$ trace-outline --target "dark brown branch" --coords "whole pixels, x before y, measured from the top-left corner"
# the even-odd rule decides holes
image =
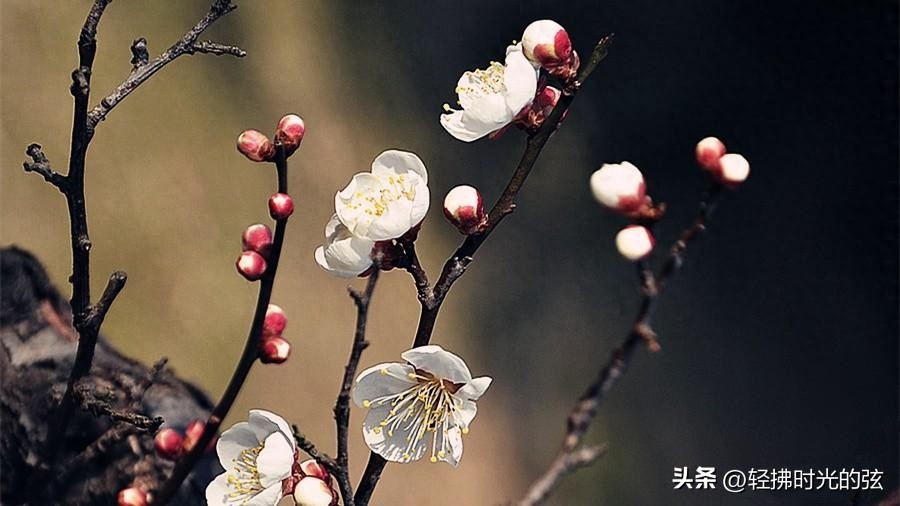
[[[288,218],[277,220],[272,246],[267,257],[267,267],[265,273],[261,279],[254,316],[242,354],[223,395],[213,409],[205,425],[203,434],[191,450],[179,459],[170,477],[154,495],[153,504],[162,505],[170,501],[216,434],[222,422],[229,412],[251,369],[258,359],[264,320],[270,302],[284,239]],[[288,193],[287,184],[287,164],[285,150],[281,144],[276,144],[276,156],[275,160],[279,193]]]
[[[26,155],[32,158],[32,162],[24,162],[23,165],[26,172],[34,172],[39,174],[49,183],[62,191],[67,179],[62,175],[52,170],[51,166],[48,159],[42,151],[42,147],[38,144],[32,143],[26,149]]]
[[[83,409],[91,412],[96,416],[107,416],[115,421],[123,422],[132,426],[139,430],[152,433],[155,433],[164,421],[162,417],[148,417],[137,413],[131,410],[115,409],[108,401],[103,399],[95,392],[91,386],[79,383],[75,388],[75,394],[79,403]]]
[[[613,351],[608,361],[602,368],[597,378],[584,392],[568,416],[566,433],[561,448],[547,470],[533,483],[518,506],[532,506],[540,504],[553,492],[563,477],[579,467],[571,465],[575,454],[584,450],[578,448],[598,411],[600,405],[606,394],[625,373],[632,357],[639,344],[644,343],[651,352],[660,350],[656,334],[652,329],[651,320],[656,308],[658,297],[665,281],[681,268],[686,247],[704,231],[722,187],[716,183],[712,183],[701,201],[698,215],[693,223],[683,231],[680,237],[673,245],[659,273],[656,277],[644,261],[636,263],[637,270],[643,295],[637,317],[625,341]]]
[[[370,343],[365,339],[368,313],[371,300],[378,278],[380,269],[377,263],[368,279],[365,290],[361,293],[351,288],[347,289],[357,308],[356,328],[350,356],[346,365],[340,391],[334,409],[337,432],[337,443],[336,476],[343,500],[344,506],[354,506],[353,488],[349,476],[349,464],[348,443],[351,391],[362,353]]]
[[[222,44],[217,42],[209,41],[196,41],[190,45],[188,54],[200,53],[216,55],[216,56],[227,55],[238,57],[244,57],[248,53],[236,46]]]
[[[567,86],[554,109],[537,131],[529,136],[524,152],[505,189],[489,213],[487,226],[480,233],[469,235],[445,263],[440,276],[432,288],[428,286],[425,272],[419,265],[413,249],[410,264],[407,268],[414,277],[421,306],[420,317],[412,347],[426,346],[430,341],[441,305],[452,286],[465,272],[477,250],[504,218],[515,210],[515,200],[551,135],[555,132],[582,85],[608,53],[608,49],[612,42],[613,35],[608,35],[598,42],[587,61],[581,68],[572,83]],[[355,500],[357,506],[367,506],[387,461],[371,452],[368,464],[358,487]],[[409,249],[404,246],[409,257]]]

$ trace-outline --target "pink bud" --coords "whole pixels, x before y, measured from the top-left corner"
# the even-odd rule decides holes
[[[720,158],[727,152],[725,146],[717,137],[707,137],[699,141],[696,146],[695,153],[698,164],[704,169],[710,171],[717,171]]]
[[[154,444],[157,454],[168,460],[175,460],[181,455],[183,448],[184,438],[179,432],[171,428],[162,428],[156,435],[154,439]]]
[[[237,139],[237,145],[238,151],[254,162],[270,161],[274,158],[275,148],[266,135],[256,130],[249,129],[242,132]]]
[[[269,198],[268,205],[271,217],[276,220],[282,220],[287,218],[294,212],[294,204],[292,199],[288,194],[282,193],[275,193]]]
[[[245,229],[242,236],[243,251],[254,251],[265,257],[267,256],[272,243],[272,232],[270,228],[263,224],[254,224]]]
[[[148,502],[147,493],[135,487],[130,487],[120,491],[118,494],[118,506],[147,506]]]
[[[719,171],[714,174],[718,180],[727,186],[734,187],[738,185],[747,179],[750,170],[749,163],[741,154],[730,153],[722,156],[719,161]]]
[[[304,477],[309,476],[321,479],[327,482],[331,478],[324,466],[323,466],[314,459],[308,459],[299,464],[300,471]]]
[[[596,200],[604,206],[616,212],[628,215],[636,212],[646,203],[645,184],[643,176],[639,169],[629,162],[624,161],[620,164],[605,164],[590,177],[590,188]]]
[[[204,421],[196,419],[189,423],[185,429],[185,432],[183,442],[183,451],[188,452],[195,446],[202,436],[206,425]],[[215,448],[217,438],[213,437],[208,444],[205,450],[207,453]]]
[[[302,118],[295,114],[288,114],[279,121],[275,136],[275,141],[281,143],[284,147],[287,156],[290,156],[299,146],[305,134],[305,124]]]
[[[286,315],[280,307],[274,304],[269,304],[266,313],[263,325],[263,335],[280,335],[286,327],[287,321]]]
[[[617,235],[615,240],[617,249],[622,256],[631,261],[637,261],[646,257],[653,249],[655,242],[649,230],[643,226],[637,225],[630,225],[620,231]]]
[[[466,235],[470,235],[477,232],[487,224],[487,218],[484,212],[481,194],[473,186],[461,185],[452,189],[444,199],[443,210],[445,216],[460,232]]]
[[[305,477],[298,482],[293,491],[293,497],[297,506],[332,506],[337,504],[337,499],[331,489],[323,480],[313,477]]]
[[[290,354],[291,348],[290,343],[280,336],[277,335],[265,337],[260,345],[259,354],[260,361],[265,364],[280,364],[286,361]]]
[[[532,23],[526,28],[522,37],[522,47],[524,55],[534,64],[540,65],[548,69],[569,64],[572,52],[571,42],[567,33],[561,25],[551,20],[539,20]]]
[[[236,266],[239,273],[246,279],[250,281],[255,281],[260,279],[265,273],[267,266],[265,259],[258,253],[254,251],[244,251],[236,261]]]

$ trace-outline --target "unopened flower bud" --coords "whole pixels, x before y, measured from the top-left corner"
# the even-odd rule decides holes
[[[275,147],[266,135],[256,130],[249,129],[242,132],[237,139],[237,149],[250,160],[255,162],[270,161],[274,158]]]
[[[239,273],[246,279],[250,281],[255,281],[260,279],[265,273],[267,266],[265,259],[258,253],[254,251],[244,251],[236,261],[236,266]]]
[[[280,220],[288,218],[294,212],[294,204],[290,195],[283,193],[275,193],[269,198],[268,205],[271,217],[276,220]]]
[[[652,251],[655,242],[649,230],[643,226],[637,225],[630,225],[620,231],[617,235],[615,240],[617,249],[622,256],[631,261],[637,261],[643,259]]]
[[[707,137],[699,141],[696,146],[695,153],[698,164],[704,169],[710,171],[717,171],[720,159],[726,152],[725,146],[717,137]]]
[[[733,187],[738,185],[747,179],[750,170],[749,163],[742,155],[734,153],[730,153],[722,156],[719,161],[719,171],[714,174],[717,179],[725,185]]]
[[[309,459],[300,463],[299,466],[300,470],[304,477],[309,476],[321,479],[327,481],[330,477],[325,467],[314,459]]]
[[[295,114],[289,114],[280,119],[278,124],[275,136],[275,141],[281,143],[284,147],[286,155],[289,156],[298,148],[305,134],[305,124],[302,118]]]
[[[596,200],[604,206],[619,213],[628,214],[638,211],[646,201],[644,178],[639,169],[629,162],[624,161],[620,164],[605,164],[591,175],[590,180],[591,190]]]
[[[183,450],[188,453],[195,446],[202,436],[206,426],[205,422],[199,419],[195,419],[189,423],[185,429],[183,444]],[[213,437],[207,445],[205,452],[208,452],[214,449],[216,444],[217,438]]]
[[[147,506],[148,502],[147,493],[140,489],[135,487],[129,487],[120,491],[117,498],[118,502],[118,506]]]
[[[293,491],[293,497],[297,506],[331,506],[337,501],[332,491],[324,481],[318,478],[312,477],[305,477],[298,482]]]
[[[266,336],[260,345],[259,354],[260,361],[265,364],[279,364],[285,362],[290,355],[291,347],[289,342],[280,336]]]
[[[548,69],[568,64],[570,60],[572,49],[571,42],[567,33],[561,25],[551,20],[539,20],[533,22],[526,28],[522,37],[522,49],[526,58],[534,64],[542,66]]]
[[[157,454],[163,458],[169,460],[175,460],[181,455],[183,448],[184,438],[179,432],[172,428],[167,427],[160,430],[156,435],[154,439],[154,444]]]
[[[270,228],[263,224],[254,224],[245,229],[242,235],[242,243],[244,251],[255,251],[263,256],[267,256],[272,244],[272,232]]]
[[[266,313],[263,325],[263,334],[272,336],[281,334],[285,329],[287,322],[286,316],[282,308],[274,304],[269,304]]]
[[[443,208],[444,215],[462,234],[469,235],[477,232],[488,223],[484,210],[481,194],[473,186],[461,185],[450,190],[444,199]]]

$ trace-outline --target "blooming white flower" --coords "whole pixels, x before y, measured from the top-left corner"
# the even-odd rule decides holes
[[[468,433],[469,426],[476,414],[476,401],[481,397],[492,381],[490,377],[473,378],[464,360],[434,344],[405,351],[401,356],[409,364],[385,363],[376,365],[362,372],[357,378],[352,396],[356,404],[370,409],[363,426],[364,438],[370,449],[389,461],[406,462],[419,459],[429,450],[431,462],[444,461],[456,467],[462,455],[462,435]]]
[[[206,500],[209,505],[224,505],[273,506],[283,497],[282,482],[291,476],[296,452],[296,445],[287,422],[277,415],[264,410],[251,410],[247,422],[239,422],[223,433],[219,439],[216,448],[220,462],[226,471],[214,479],[206,489]]]
[[[315,260],[324,270],[341,277],[354,277],[366,271],[373,264],[370,255],[375,243],[374,241],[353,236],[345,225],[339,219],[335,214],[325,227],[325,244],[315,249]]]
[[[458,102],[463,110],[455,110],[445,105],[446,114],[442,114],[440,121],[445,130],[457,139],[467,142],[474,141],[500,129],[511,122],[525,108],[530,105],[536,93],[538,72],[526,58],[522,52],[521,43],[507,47],[505,65],[491,61],[489,68],[465,72],[459,80],[455,91],[458,95]]]
[[[336,215],[352,236],[371,241],[378,241],[398,238],[422,221],[428,209],[430,200],[426,168],[420,158],[413,153],[396,150],[388,150],[377,156],[372,164],[371,172],[356,174],[346,188],[336,194],[335,199]]]

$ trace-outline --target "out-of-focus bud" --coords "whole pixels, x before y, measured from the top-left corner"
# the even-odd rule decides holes
[[[642,174],[638,168],[629,162],[624,161],[620,164],[605,164],[590,177],[590,186],[595,199],[604,206],[619,213],[627,215],[637,212],[647,201],[645,193],[645,182]]]
[[[242,235],[242,245],[244,251],[255,251],[263,256],[267,256],[272,243],[272,232],[270,228],[263,224],[254,224],[245,229]]]
[[[630,261],[637,261],[646,257],[653,249],[655,242],[649,230],[643,226],[637,225],[630,225],[620,231],[617,235],[615,240],[617,249],[621,255]]]
[[[249,129],[242,132],[237,139],[237,150],[252,161],[258,162],[267,161],[271,161],[274,157],[275,149],[274,145],[265,134],[253,129]]]
[[[749,174],[750,169],[749,162],[742,155],[734,153],[730,153],[722,156],[719,161],[719,171],[714,174],[720,182],[727,186],[733,187],[738,185],[746,180]]]
[[[300,472],[305,476],[303,477],[309,476],[321,479],[326,481],[330,479],[330,476],[325,467],[314,459],[309,459],[299,463]]]
[[[726,152],[725,146],[717,137],[707,137],[698,142],[695,151],[696,158],[698,163],[703,169],[714,172],[718,170],[719,160]]]
[[[275,136],[275,141],[281,143],[284,147],[286,155],[289,156],[298,148],[305,134],[305,124],[302,118],[295,114],[289,114],[282,117],[278,124]]]
[[[260,345],[259,354],[260,361],[265,364],[279,364],[285,362],[290,355],[291,347],[289,342],[280,336],[266,336]]]
[[[195,419],[189,423],[185,429],[183,444],[183,452],[189,452],[195,446],[202,436],[206,425],[205,422],[199,419]],[[207,452],[211,451],[216,447],[217,437],[213,437],[208,444],[204,451]]]
[[[539,20],[531,23],[525,30],[522,37],[522,49],[526,58],[534,64],[549,69],[569,64],[572,53],[572,46],[568,34],[562,26],[551,20]]]
[[[271,217],[276,220],[280,220],[288,218],[294,212],[294,204],[290,195],[283,193],[275,193],[269,198],[268,205]]]
[[[330,487],[321,479],[309,476],[302,479],[298,482],[293,491],[293,497],[297,506],[333,506],[337,504],[337,499]]]
[[[175,460],[182,454],[184,438],[179,432],[172,428],[167,427],[160,430],[156,435],[154,439],[154,444],[157,454],[168,460]]]
[[[444,215],[462,234],[469,235],[478,232],[487,224],[487,217],[484,212],[481,194],[473,186],[461,185],[450,190],[444,199],[443,208]]]
[[[257,281],[263,276],[266,270],[267,266],[265,259],[258,253],[254,251],[244,251],[236,261],[236,266],[239,273],[246,279],[250,281]]]
[[[148,502],[147,493],[140,489],[135,487],[130,487],[121,490],[118,494],[117,501],[118,499],[118,506],[147,506]]]
[[[274,304],[269,304],[266,313],[263,325],[263,334],[271,336],[280,335],[285,329],[287,322],[286,316],[282,308]]]

